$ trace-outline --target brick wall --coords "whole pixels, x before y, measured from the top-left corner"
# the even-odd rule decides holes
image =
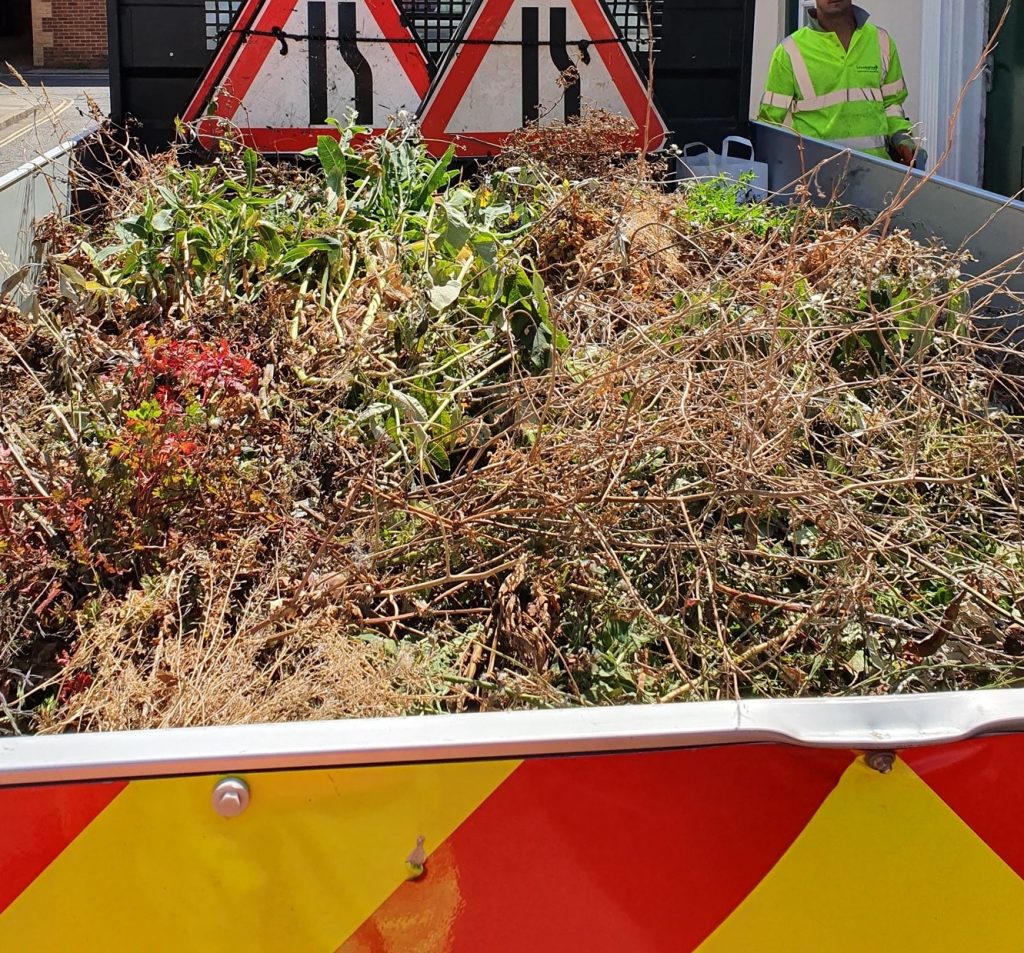
[[[105,0],[32,0],[32,11],[34,60],[36,66],[51,68],[103,68],[107,62],[107,25]]]

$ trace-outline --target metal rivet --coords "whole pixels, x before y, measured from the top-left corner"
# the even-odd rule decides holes
[[[250,801],[250,791],[246,782],[240,778],[230,777],[222,780],[215,786],[212,797],[212,801],[215,812],[220,816],[226,818],[236,817],[245,811]]]
[[[896,760],[896,753],[893,751],[873,751],[866,754],[865,761],[868,766],[881,774],[886,775],[892,771]]]

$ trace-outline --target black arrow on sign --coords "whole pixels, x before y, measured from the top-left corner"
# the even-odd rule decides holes
[[[318,1],[308,3],[307,16],[309,36],[308,40],[309,100],[310,126],[323,125],[328,117],[327,80],[326,3]]]
[[[564,120],[568,121],[572,118],[578,118],[581,113],[581,85],[579,71],[569,54],[567,47],[567,31],[566,8],[553,6],[550,10],[550,57],[563,78],[564,88]]]
[[[356,3],[341,1],[338,5],[338,48],[355,81],[354,102],[357,124],[373,126],[373,79],[371,66],[356,46]],[[328,85],[326,7],[326,0],[312,0],[308,3],[309,83],[309,118],[311,126],[324,125],[328,117]]]
[[[522,7],[522,85],[523,127],[537,121],[539,117],[539,10],[535,7]]]
[[[339,49],[355,80],[355,90],[354,99],[356,114],[356,123],[372,127],[374,121],[373,98],[373,81],[371,66],[358,49],[356,42],[356,4],[352,2],[340,2],[338,6],[339,30]]]
[[[563,113],[565,122],[581,115],[581,80],[579,72],[568,51],[567,40],[567,12],[565,7],[551,7],[549,11],[549,51],[551,59],[561,75],[564,86]],[[539,7],[522,7],[522,113],[524,126],[539,119]]]

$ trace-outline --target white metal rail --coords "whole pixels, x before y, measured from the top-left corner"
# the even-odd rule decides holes
[[[67,209],[70,203],[70,183],[74,151],[86,140],[94,135],[98,127],[92,126],[49,151],[0,177],[0,281],[27,265],[39,265],[33,259],[33,249],[35,225],[38,220],[59,209]],[[32,286],[35,275],[30,274],[25,277],[28,285]]]
[[[0,786],[86,780],[289,769],[563,755],[770,742],[858,750],[891,750],[948,743],[984,734],[1024,730],[1024,689],[899,697],[817,700],[739,701],[547,711],[464,714],[250,726],[190,728],[56,736],[0,738]]]

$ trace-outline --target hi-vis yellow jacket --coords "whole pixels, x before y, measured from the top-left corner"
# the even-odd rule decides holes
[[[868,12],[854,6],[857,27],[847,51],[835,33],[825,31],[815,22],[791,35],[774,52],[758,119],[790,127],[796,132],[882,157],[889,157],[888,146],[912,140],[912,124],[902,108],[908,94],[897,49],[888,32],[869,22]]]

